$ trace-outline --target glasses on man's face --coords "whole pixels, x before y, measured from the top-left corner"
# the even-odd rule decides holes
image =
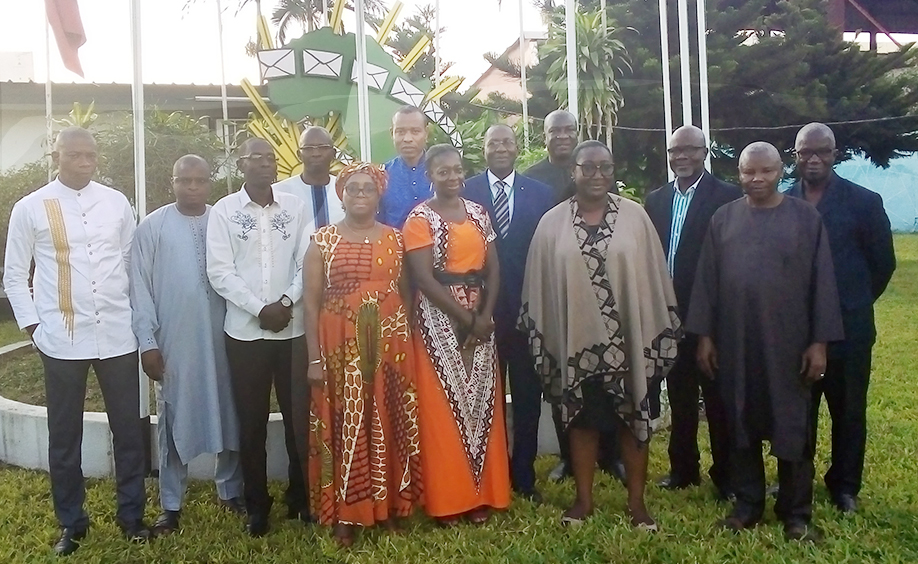
[[[377,193],[377,190],[375,186],[360,186],[350,185],[345,187],[346,194],[352,197],[359,197],[363,198],[368,197]]]
[[[512,138],[508,138],[506,139],[495,139],[489,140],[486,146],[490,149],[496,149],[501,147],[512,148],[516,146],[516,141]]]
[[[272,153],[263,154],[255,153],[256,154],[244,155],[239,158],[243,160],[248,160],[254,164],[271,163],[276,163],[276,156]]]
[[[667,149],[667,153],[671,156],[677,156],[688,155],[686,156],[692,155],[699,151],[707,148],[703,146],[675,146]]]
[[[305,145],[300,147],[300,150],[307,153],[318,153],[323,152],[329,150],[333,148],[333,146],[329,144],[321,144],[319,145]]]
[[[796,158],[805,161],[810,160],[814,155],[818,156],[820,160],[825,160],[834,154],[835,150],[834,148],[822,148],[814,150],[806,149],[796,150],[795,152]]]
[[[207,177],[180,177],[174,176],[172,179],[174,184],[177,186],[186,187],[194,185],[195,186],[202,187],[208,185],[211,181],[211,179]]]
[[[594,177],[598,171],[603,177],[609,178],[614,175],[614,163],[603,163],[598,165],[588,162],[586,163],[578,163],[574,166],[580,167],[582,174],[586,177]]]

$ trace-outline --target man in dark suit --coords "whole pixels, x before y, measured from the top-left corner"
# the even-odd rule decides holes
[[[538,444],[538,425],[541,408],[541,384],[529,352],[527,336],[516,328],[521,305],[521,292],[531,238],[543,214],[555,205],[555,198],[550,187],[515,172],[514,168],[518,152],[515,135],[510,127],[500,124],[488,128],[484,140],[484,155],[489,169],[465,181],[464,197],[480,204],[487,209],[498,237],[497,244],[500,272],[499,295],[494,313],[496,343],[502,371],[509,380],[513,411],[513,448],[511,464],[511,479],[514,491],[519,495],[540,503],[541,497],[535,486],[534,462]]]
[[[740,188],[717,179],[703,168],[708,149],[703,132],[695,126],[687,125],[676,129],[668,143],[668,161],[677,179],[653,191],[646,197],[645,208],[659,235],[673,282],[678,304],[680,318],[684,321],[687,317],[697,264],[712,214],[721,206],[742,196]],[[715,383],[703,375],[696,362],[697,336],[688,334],[679,345],[676,362],[666,379],[671,409],[672,423],[669,447],[670,473],[658,483],[666,489],[680,489],[700,484],[700,459],[697,439],[699,386],[703,396],[709,431],[713,464],[709,474],[721,499],[730,497],[728,452],[729,444],[726,414],[723,403]]]
[[[822,123],[810,123],[798,132],[795,145],[797,175],[800,179],[788,194],[808,200],[821,213],[829,239],[842,311],[845,339],[828,345],[826,375],[813,386],[812,428],[815,433],[821,395],[825,394],[832,421],[832,463],[824,478],[834,504],[842,512],[849,513],[857,511],[857,496],[861,487],[866,441],[866,405],[873,346],[876,337],[873,304],[886,288],[896,266],[890,223],[879,195],[838,176],[833,170],[836,153],[834,132]]]

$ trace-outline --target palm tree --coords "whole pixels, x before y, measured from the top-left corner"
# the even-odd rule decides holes
[[[618,112],[625,102],[617,79],[626,70],[631,71],[630,61],[626,48],[616,37],[623,31],[634,31],[629,28],[615,28],[614,24],[602,25],[604,15],[599,11],[576,14],[575,19],[577,46],[576,51],[577,66],[579,121],[586,126],[585,131],[590,138],[598,138],[604,131],[606,144],[612,149],[612,127],[617,121]],[[550,61],[547,73],[548,88],[560,105],[567,102],[567,70],[564,14],[556,14],[549,26],[549,38],[540,49],[540,57]]]

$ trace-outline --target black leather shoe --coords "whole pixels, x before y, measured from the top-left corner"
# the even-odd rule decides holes
[[[834,498],[834,504],[839,511],[843,513],[850,514],[856,513],[858,509],[857,501],[856,497],[849,494],[842,494]]]
[[[816,543],[821,541],[823,537],[819,529],[809,524],[799,521],[788,521],[784,523],[784,533],[785,539],[795,541]]]
[[[736,499],[735,493],[731,490],[727,488],[715,487],[715,497],[717,501],[722,502],[734,502]]]
[[[79,530],[71,527],[65,527],[61,529],[61,535],[53,546],[54,553],[59,556],[65,556],[74,553],[80,546],[80,542],[86,535],[86,529]]]
[[[656,484],[663,489],[670,490],[685,489],[692,486],[697,486],[701,483],[700,478],[697,477],[692,480],[686,480],[672,473],[660,479]]]
[[[540,492],[537,489],[533,488],[529,490],[514,490],[514,494],[518,497],[522,499],[526,499],[536,505],[541,505],[543,502],[543,498]]]
[[[562,460],[548,475],[548,479],[554,482],[558,482],[563,480],[572,476],[571,468],[567,462]]]
[[[244,516],[246,513],[246,509],[243,497],[236,497],[226,500],[220,499],[219,502],[220,506],[229,511],[239,516]]]
[[[598,465],[601,471],[602,471],[614,478],[623,484],[626,484],[627,477],[625,467],[621,460],[615,460],[613,461],[600,461]]]
[[[152,532],[154,536],[166,536],[176,532],[179,528],[180,511],[176,511],[164,510],[156,519],[152,526]]]
[[[267,514],[249,514],[247,520],[245,527],[246,532],[251,536],[256,538],[261,537],[267,534],[269,530],[269,520]]]
[[[131,542],[143,543],[149,541],[153,536],[151,529],[140,519],[132,522],[125,522],[118,519],[117,523],[124,537]]]

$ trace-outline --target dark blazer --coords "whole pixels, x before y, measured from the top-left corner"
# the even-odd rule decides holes
[[[816,207],[821,214],[828,235],[844,322],[846,341],[858,341],[862,343],[872,343],[875,337],[872,310],[873,303],[885,290],[896,267],[896,261],[890,223],[880,195],[841,177],[833,172],[829,185]],[[799,181],[787,193],[794,197],[805,198]]]
[[[516,172],[513,187],[514,200],[510,226],[507,238],[501,239],[498,233],[497,245],[500,273],[500,286],[494,314],[496,338],[501,341],[510,331],[515,330],[521,306],[521,295],[527,257],[532,237],[543,214],[555,205],[555,194],[549,186]],[[487,210],[496,232],[497,228],[494,215],[494,208],[487,171],[465,180],[464,197],[481,205]]]
[[[687,211],[675,257],[673,283],[678,305],[679,316],[684,322],[687,318],[697,264],[710,221],[715,211],[725,204],[742,197],[742,189],[713,177],[707,170],[700,181]],[[675,183],[671,182],[650,192],[645,199],[645,209],[654,225],[662,244],[665,256],[669,255],[672,218],[672,207]]]

